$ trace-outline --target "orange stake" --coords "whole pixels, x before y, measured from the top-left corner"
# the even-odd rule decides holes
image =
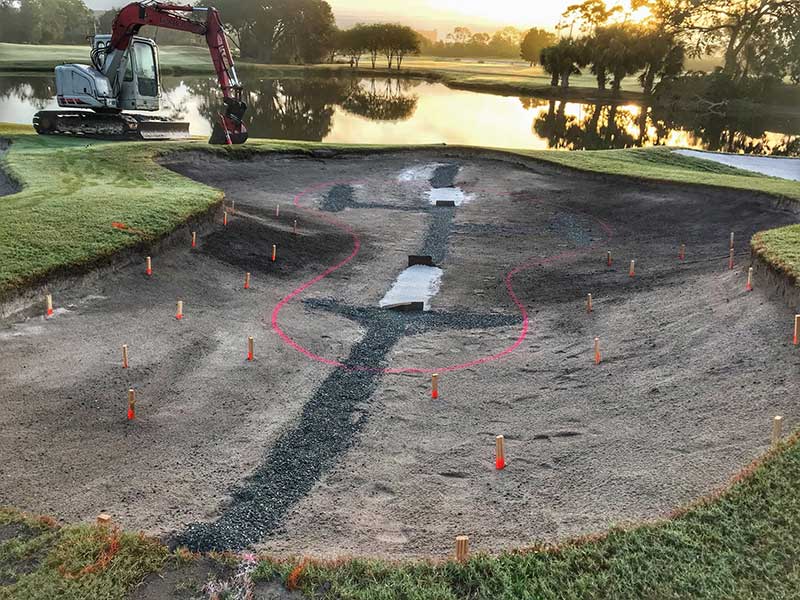
[[[438,383],[439,375],[435,373],[431,375],[431,379],[432,389],[431,395],[433,399],[437,399],[439,395],[438,387]]]
[[[679,254],[679,260],[683,261],[685,258],[685,244],[681,244]]]
[[[634,277],[635,275],[635,261],[633,260],[631,260],[630,264],[629,275],[630,277]]]
[[[53,315],[54,314],[52,296],[51,294],[47,294],[46,297],[46,316],[49,317]]]
[[[152,264],[151,257],[149,256],[147,257],[146,258],[146,275],[150,276],[151,274],[152,276]]]
[[[506,464],[505,460],[504,441],[504,435],[496,435],[496,469],[501,470],[505,468]]]
[[[595,364],[600,364],[601,360],[599,337],[595,337],[594,342],[594,350]]]
[[[276,218],[278,218],[280,213],[280,205],[276,205],[276,209],[275,214]]]
[[[128,347],[125,343],[122,347],[122,367],[124,368],[128,368]]]
[[[247,360],[249,361],[253,361],[254,359],[254,339],[252,336],[248,337],[248,345]]]
[[[607,266],[612,266],[612,261],[611,252],[609,251],[607,251]]]
[[[196,232],[192,232],[191,241],[191,246],[192,248],[196,248]]]
[[[272,251],[271,258],[272,262],[275,262],[276,260],[276,245],[272,245]]]
[[[746,287],[746,291],[751,291],[753,290],[752,279],[753,269],[751,266],[748,270],[748,273]]]
[[[245,276],[244,289],[249,289],[250,287],[251,272],[247,272]]]
[[[793,344],[798,346],[799,338],[798,340],[798,336],[800,333],[800,315],[795,315],[794,328]]]
[[[180,300],[178,300],[177,303],[176,319],[180,321],[183,317],[183,302]]]
[[[135,390],[131,387],[128,392],[128,406],[127,419],[132,421],[135,417]]]
[[[223,225],[226,226],[227,226],[228,222],[228,214],[227,210],[225,210],[223,216]]]
[[[587,297],[587,313],[591,313],[593,309],[592,295],[590,292]]]

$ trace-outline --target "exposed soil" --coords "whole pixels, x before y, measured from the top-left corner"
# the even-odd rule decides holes
[[[797,221],[795,214],[751,193],[659,184],[582,174],[532,162],[524,165],[434,151],[320,159],[280,156],[233,162],[199,153],[172,157],[168,167],[224,190],[237,209],[228,223],[200,238],[198,250],[178,246],[153,257],[153,277],[132,266],[56,298],[57,316],[2,324],[0,339],[0,503],[69,520],[91,520],[103,510],[124,526],[162,535],[196,549],[237,549],[254,545],[283,554],[419,556],[450,553],[455,535],[468,533],[473,548],[491,551],[603,529],[614,523],[656,517],[718,487],[768,445],[771,416],[782,413],[793,428],[798,414],[792,401],[800,360],[790,342],[792,313],[760,288],[744,292],[748,238],[756,231]],[[412,254],[433,254],[445,274],[430,313],[386,313],[376,306]],[[431,207],[425,191],[456,184],[471,198],[456,208]],[[508,467],[494,470],[494,436],[505,434]],[[126,422],[126,390],[137,388],[136,421]],[[726,269],[730,230],[737,239],[736,270]],[[430,399],[430,375],[439,371],[441,398]],[[131,369],[120,369],[120,346],[130,347]],[[245,361],[247,335],[255,336],[255,362]],[[593,337],[600,337],[603,363],[593,364]],[[338,264],[324,277],[285,301],[285,296]],[[176,299],[185,300],[185,319],[173,319]],[[253,289],[242,290],[245,270],[253,274]],[[594,313],[585,313],[586,293],[594,294]],[[687,260],[677,260],[680,242],[687,245]],[[629,260],[636,259],[636,277],[628,277]],[[613,252],[613,266],[605,266],[606,248]],[[270,262],[271,245],[277,244],[278,261]]]

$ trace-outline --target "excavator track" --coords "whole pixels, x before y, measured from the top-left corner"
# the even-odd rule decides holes
[[[127,140],[172,140],[189,138],[189,123],[172,121],[156,116],[122,113],[96,113],[91,111],[69,110],[47,110],[37,112],[33,119],[33,125],[37,133],[44,135],[72,135],[93,138]]]

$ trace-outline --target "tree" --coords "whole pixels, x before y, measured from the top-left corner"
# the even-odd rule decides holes
[[[627,76],[635,73],[644,66],[643,58],[636,43],[637,37],[635,27],[626,24],[607,25],[607,45],[605,49],[603,59],[607,69],[612,78],[612,90],[618,92],[621,88],[621,82]]]
[[[506,55],[516,55],[519,48],[522,37],[522,32],[513,27],[505,27],[492,34],[489,46],[493,55],[501,56]]]
[[[638,52],[644,66],[639,78],[644,93],[648,95],[652,94],[657,79],[663,80],[679,75],[683,70],[685,55],[685,49],[676,39],[673,33],[642,26],[637,37]]]
[[[789,23],[795,22],[799,11],[798,0],[633,0],[632,7],[647,7],[661,28],[681,34],[689,41],[693,56],[708,54],[722,49],[724,57],[723,73],[736,82],[745,75],[746,51],[751,42],[761,34],[775,31]]]
[[[584,2],[568,6],[562,16],[565,19],[573,23],[578,22],[582,31],[587,32],[593,32],[599,27],[607,24],[614,15],[622,12],[623,8],[618,4],[610,7],[602,0],[585,0]]]
[[[456,44],[465,44],[469,42],[472,37],[472,33],[469,28],[465,27],[456,27],[452,33],[448,34],[446,39],[450,42]]]
[[[397,69],[400,70],[404,57],[410,54],[419,54],[421,44],[420,37],[412,28],[405,26],[399,26],[394,30],[393,37],[393,42],[395,46],[395,52]]]
[[[563,38],[555,45],[543,49],[540,55],[540,62],[546,72],[552,76],[551,85],[555,87],[561,81],[561,87],[565,89],[569,87],[570,76],[581,74],[580,68],[586,64],[584,45],[574,40]]]
[[[532,66],[539,61],[540,55],[543,48],[553,45],[556,41],[556,35],[541,28],[531,28],[525,35],[520,46],[520,57],[527,61]]]
[[[248,0],[200,0],[205,5],[212,5],[218,9],[227,26],[234,34],[243,57],[265,62],[300,63],[318,62],[326,58],[333,43],[334,17],[329,4],[323,0]]]
[[[352,66],[358,67],[361,57],[367,50],[366,48],[367,26],[362,24],[358,24],[349,30],[341,31],[338,37],[339,52],[346,56],[351,62]]]

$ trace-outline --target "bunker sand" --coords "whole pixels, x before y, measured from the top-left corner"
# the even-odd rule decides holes
[[[0,328],[0,459],[3,471],[0,502],[70,520],[91,520],[103,510],[122,525],[200,544],[254,544],[277,553],[350,554],[407,557],[447,554],[457,534],[470,534],[471,549],[494,551],[603,529],[614,523],[656,517],[719,486],[768,445],[772,415],[783,414],[790,429],[797,418],[788,391],[796,389],[798,356],[791,345],[791,313],[755,282],[755,292],[744,292],[749,252],[739,246],[734,271],[727,270],[728,235],[747,241],[755,231],[795,222],[797,216],[754,194],[657,184],[581,174],[532,162],[523,165],[434,151],[321,159],[280,156],[233,163],[198,152],[169,159],[172,169],[224,190],[237,209],[226,226],[199,237],[197,250],[177,247],[153,258],[153,276],[134,266],[56,297],[56,318],[11,319]],[[453,181],[472,198],[439,225],[447,243],[440,291],[430,303],[442,326],[372,340],[382,360],[359,353],[370,325],[350,310],[374,309],[407,262],[407,255],[421,252],[437,218],[426,196],[429,180],[401,178],[403,171],[431,164],[457,165]],[[371,379],[363,397],[347,404],[347,425],[313,426],[304,441],[320,451],[321,468],[290,489],[270,487],[294,458],[276,466],[275,447],[282,449],[328,381],[332,404],[346,392],[335,371],[361,368]],[[280,300],[352,254],[356,237],[361,246],[350,261],[282,306],[276,322],[294,347],[274,332],[271,319]],[[323,210],[326,195],[335,185],[351,186],[354,204],[335,213]],[[507,467],[499,473],[493,466],[496,434],[504,434]],[[137,388],[136,421],[125,421],[128,387]],[[430,399],[430,370],[440,371],[438,400]],[[256,361],[246,361],[247,336],[255,336]],[[601,338],[603,363],[593,362],[593,337]],[[523,333],[523,314],[509,293],[509,284],[528,316],[528,330]],[[130,369],[121,369],[121,344],[129,346]],[[184,320],[173,318],[176,300],[184,300]],[[459,313],[487,321],[447,321]],[[243,290],[244,272],[252,272],[251,290]],[[585,311],[586,293],[593,293],[594,311]],[[678,261],[679,244],[686,243],[686,261]],[[616,260],[610,269],[604,262],[608,248]],[[278,245],[278,261],[269,261],[272,244]],[[631,259],[636,259],[636,277],[627,275]]]

